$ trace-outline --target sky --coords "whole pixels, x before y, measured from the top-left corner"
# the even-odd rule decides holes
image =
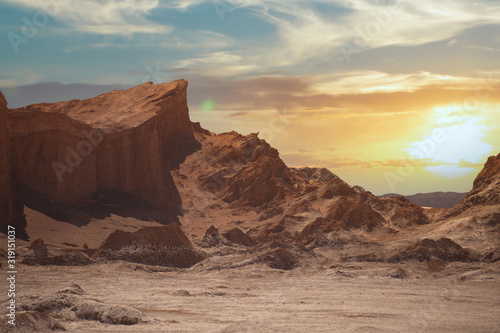
[[[281,158],[290,166],[326,167],[352,185],[359,185],[376,194],[392,193],[407,194],[438,191],[468,192],[488,156],[499,154],[500,147],[500,2],[495,0],[462,1],[356,0],[281,1],[275,0],[79,0],[0,0],[0,88],[11,108],[37,103],[87,98],[112,90],[129,88],[147,81],[162,83],[182,78],[189,81],[188,102],[191,120],[216,133],[235,130],[243,134],[256,133],[280,151]]]

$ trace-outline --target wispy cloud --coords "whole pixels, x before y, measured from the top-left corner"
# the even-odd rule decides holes
[[[54,1],[49,4],[43,0],[4,0],[15,6],[20,6],[35,10],[41,10],[51,4],[49,12],[55,19],[65,25],[64,30],[102,35],[128,35],[136,33],[161,34],[172,32],[172,27],[165,25],[156,23],[148,19],[148,15],[159,5],[159,0],[110,0],[106,1],[86,0],[81,0],[76,3],[69,1]]]
[[[244,0],[226,0],[224,6],[249,9],[261,19],[274,26],[277,32],[276,43],[269,47],[272,57],[253,52],[250,47],[245,55],[245,62],[252,64],[258,64],[262,67],[285,67],[304,63],[312,59],[316,61],[323,59],[343,61],[342,46],[351,44],[360,51],[394,45],[419,45],[453,38],[465,29],[486,24],[500,24],[500,18],[496,13],[500,12],[500,3],[485,0],[473,3],[448,0],[437,2],[430,0],[424,0],[417,3],[407,0],[383,1],[355,0],[319,0],[314,3],[327,7],[329,11],[325,13],[311,5],[310,1]],[[186,9],[205,2],[214,4],[214,1],[190,0],[181,0],[172,2],[169,7]],[[335,15],[341,11],[348,11],[347,15]]]

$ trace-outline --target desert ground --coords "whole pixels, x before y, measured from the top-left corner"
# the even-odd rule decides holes
[[[220,246],[210,249],[210,257],[189,268],[176,268],[118,261],[95,260],[92,264],[80,266],[34,265],[18,264],[17,287],[19,304],[35,304],[38,299],[51,318],[56,319],[67,332],[500,332],[500,261],[493,263],[450,262],[444,267],[431,267],[428,263],[414,260],[398,263],[347,261],[341,258],[372,251],[376,245],[361,243],[341,246],[328,246],[316,248],[306,255],[301,256],[299,266],[292,270],[273,269],[262,263],[252,261],[247,248],[240,246]],[[96,221],[81,228],[56,221],[28,209],[28,233],[35,237],[45,237],[50,253],[62,252],[89,239],[99,245],[114,227],[130,230],[156,223],[121,218],[113,216],[104,221]],[[132,314],[139,321],[133,325],[120,325],[78,318],[70,307],[61,306],[63,291],[73,288],[76,283],[82,289],[81,294],[71,296],[84,303],[101,304],[135,310]],[[446,226],[436,223],[417,230],[423,236],[431,236]],[[21,258],[27,253],[30,243],[18,239],[18,253]],[[379,244],[386,233],[365,233]],[[44,331],[42,325],[35,329],[24,328],[19,332],[33,332]],[[387,240],[384,248],[398,247],[399,239],[393,244]],[[416,230],[407,230],[407,239],[413,239]],[[62,239],[59,232],[65,235],[66,245],[57,241]],[[476,244],[481,235],[477,230]],[[8,332],[18,332],[9,328]]]
[[[105,263],[76,267],[46,266],[20,267],[18,290],[21,295],[49,295],[73,284],[79,285],[85,292],[84,297],[101,301],[109,304],[129,306],[142,312],[141,322],[133,326],[105,324],[97,321],[65,319],[63,326],[70,332],[500,332],[500,264],[490,265],[453,263],[441,271],[430,271],[426,264],[415,261],[404,264],[346,263],[324,266],[301,267],[291,271],[273,270],[264,265],[253,265],[231,269],[206,269],[196,266],[189,269],[173,269],[155,272],[148,266],[123,262]]]

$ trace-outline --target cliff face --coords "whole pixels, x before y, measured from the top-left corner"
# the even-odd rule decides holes
[[[473,208],[477,211],[483,208],[490,211],[492,207],[500,205],[500,154],[489,157],[481,171],[474,180],[472,189],[461,202],[449,210],[445,217],[452,217],[463,213]]]
[[[11,164],[10,156],[11,150],[9,136],[9,127],[7,103],[3,95],[0,92],[0,232],[6,233],[8,224],[16,227],[16,236],[23,239],[28,237],[25,231],[26,221],[23,212],[23,205],[16,200],[15,199],[12,193]]]
[[[45,103],[32,105],[22,108],[10,110],[9,115],[11,125],[12,167],[14,177],[17,181],[58,202],[76,201],[88,198],[100,189],[120,192],[133,195],[161,208],[180,214],[181,200],[170,174],[171,168],[176,166],[196,144],[189,118],[186,96],[187,82],[180,80],[169,83],[156,85],[149,82],[127,90],[114,91],[84,100],[75,100],[49,104]]]
[[[10,179],[9,138],[8,127],[7,104],[4,97],[0,92],[0,223],[3,231],[6,230],[6,226],[12,219],[12,203],[10,187]]]

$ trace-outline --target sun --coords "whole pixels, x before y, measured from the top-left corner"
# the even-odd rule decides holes
[[[484,142],[485,132],[488,128],[481,116],[470,112],[466,113],[456,106],[451,105],[449,106],[439,107],[432,110],[429,124],[432,134],[424,136],[421,140],[410,144],[409,153],[412,157],[433,162],[433,165],[425,168],[427,171],[447,177],[459,177],[475,171],[475,169],[470,167],[463,167],[459,165],[460,162],[481,163],[491,152],[493,148],[490,144]]]

